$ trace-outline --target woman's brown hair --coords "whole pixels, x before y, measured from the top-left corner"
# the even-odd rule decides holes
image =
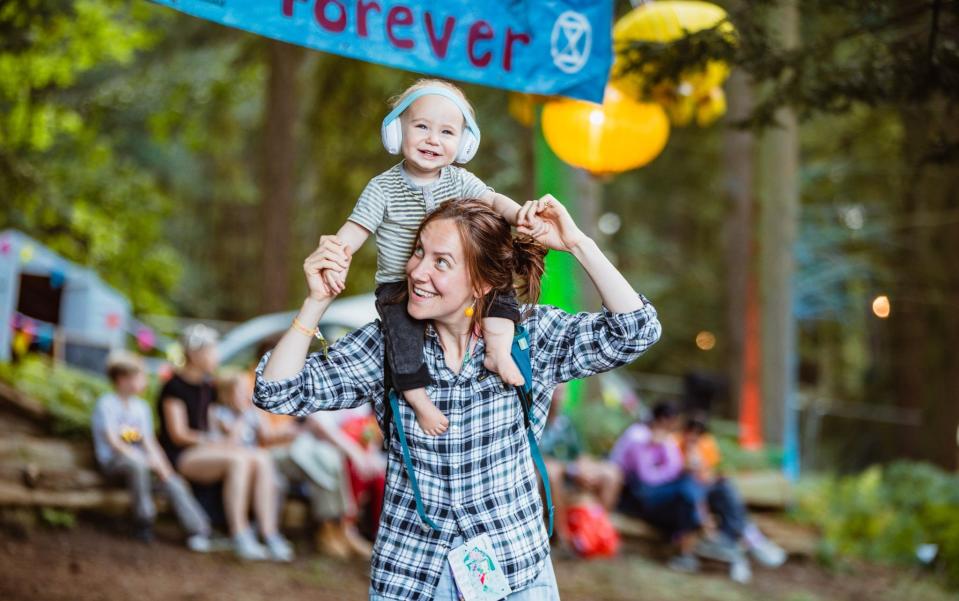
[[[445,203],[424,219],[417,232],[417,242],[425,226],[435,221],[447,219],[452,221],[458,229],[464,250],[464,257],[470,279],[477,288],[490,287],[490,292],[477,300],[474,321],[486,314],[486,310],[497,294],[504,294],[515,290],[519,299],[533,306],[538,300],[541,289],[541,279],[544,272],[544,260],[547,249],[529,236],[513,234],[509,223],[482,201],[470,199]]]

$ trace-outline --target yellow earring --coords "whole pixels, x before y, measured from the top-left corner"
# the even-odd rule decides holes
[[[466,317],[471,318],[472,318],[475,313],[475,300],[473,304],[473,305],[470,306],[464,309],[464,313]]]

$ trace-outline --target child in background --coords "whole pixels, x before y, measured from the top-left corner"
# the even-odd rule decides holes
[[[333,240],[349,255],[357,251],[374,232],[377,244],[376,305],[382,319],[389,363],[394,385],[415,412],[419,426],[429,435],[439,435],[446,430],[449,421],[430,400],[424,388],[431,382],[423,357],[424,325],[408,316],[405,300],[407,293],[416,300],[426,302],[438,294],[433,290],[408,289],[405,267],[412,252],[417,228],[426,215],[445,202],[466,199],[480,199],[511,223],[529,225],[537,236],[545,226],[536,216],[537,205],[531,201],[522,207],[507,197],[494,191],[471,173],[452,164],[468,162],[475,154],[481,137],[473,109],[461,90],[448,82],[433,79],[422,79],[410,86],[392,103],[393,109],[384,120],[381,133],[384,145],[391,154],[402,153],[403,161],[368,182],[347,222],[339,230]],[[524,381],[510,354],[515,324],[521,318],[514,294],[494,294],[488,307],[482,298],[477,300],[486,347],[484,365],[511,385],[520,385]],[[329,289],[339,292],[344,288],[344,272],[326,269],[323,275]],[[476,307],[467,310],[472,317]]]
[[[125,351],[116,351],[109,356],[107,362],[107,374],[115,391],[98,399],[92,415],[92,432],[96,458],[100,468],[105,475],[112,478],[124,478],[129,489],[134,511],[137,537],[147,543],[152,542],[156,510],[152,495],[153,476],[156,475],[169,498],[181,525],[188,534],[187,547],[198,552],[206,552],[211,550],[209,519],[182,478],[174,471],[155,437],[151,407],[140,397],[146,386],[146,377],[142,362],[135,354]]]
[[[293,561],[294,555],[292,544],[278,531],[278,504],[276,468],[270,452],[257,445],[265,440],[260,418],[262,414],[252,403],[253,388],[250,374],[235,370],[222,373],[217,379],[217,401],[209,407],[209,425],[212,439],[220,443],[241,448],[257,456],[257,478],[267,478],[272,484],[261,489],[272,492],[264,497],[255,494],[253,501],[260,531],[270,559],[285,562]]]
[[[247,448],[256,448],[261,429],[260,413],[252,403],[252,386],[249,382],[249,376],[240,371],[224,370],[217,378],[217,401],[209,406],[210,439]]]
[[[740,545],[748,550],[753,559],[767,567],[779,567],[786,561],[786,554],[784,550],[764,536],[758,528],[749,518],[745,504],[730,481],[722,476],[719,470],[721,454],[717,441],[709,431],[706,415],[695,413],[687,417],[678,441],[684,457],[687,470],[706,491],[705,503],[709,511],[718,521],[719,537],[723,546]]]

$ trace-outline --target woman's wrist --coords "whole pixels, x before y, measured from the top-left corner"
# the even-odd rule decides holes
[[[575,256],[580,261],[584,260],[588,254],[598,250],[598,246],[593,239],[583,233],[580,236],[569,248],[569,252]]]
[[[302,305],[295,319],[306,328],[311,329],[316,328],[324,312],[331,302],[331,298],[317,299],[311,296],[307,296]]]

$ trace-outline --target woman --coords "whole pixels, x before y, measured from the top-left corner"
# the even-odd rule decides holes
[[[558,599],[540,498],[516,393],[483,368],[484,343],[474,335],[488,294],[508,290],[516,272],[524,282],[522,292],[533,302],[538,294],[544,251],[540,245],[512,237],[509,224],[480,202],[460,201],[444,204],[423,221],[408,265],[408,310],[415,319],[429,321],[423,352],[433,381],[428,394],[451,423],[447,433],[438,437],[426,435],[405,402],[398,407],[426,512],[438,529],[427,527],[418,517],[394,432],[388,461],[386,496],[372,561],[371,599],[457,599],[447,555],[464,541],[488,534],[493,556],[513,591],[508,600]],[[554,198],[526,203],[520,221],[532,210],[550,226],[536,238],[548,248],[573,253],[596,284],[607,311],[572,315],[552,307],[534,306],[522,323],[530,335],[534,401],[532,411],[534,434],[541,435],[553,389],[558,383],[608,370],[634,360],[659,338],[660,326],[654,310],[636,292]],[[316,325],[335,295],[323,283],[319,272],[330,267],[349,268],[349,251],[326,238],[303,265],[310,292],[294,322],[275,349],[260,362],[254,400],[264,410],[304,415],[313,411],[352,407],[372,401],[377,415],[383,415],[383,334],[374,322],[340,339],[327,354],[306,355]]]
[[[276,493],[273,463],[269,453],[262,449],[248,449],[216,441],[216,436],[210,432],[209,415],[210,405],[217,397],[212,377],[218,365],[217,334],[211,328],[198,324],[185,329],[181,339],[186,359],[185,364],[162,388],[159,397],[160,442],[175,469],[191,482],[208,485],[223,481],[223,502],[235,554],[242,559],[288,561],[294,556],[290,545],[279,533],[277,528]],[[256,516],[266,546],[261,545],[250,526],[248,515],[251,498]]]

